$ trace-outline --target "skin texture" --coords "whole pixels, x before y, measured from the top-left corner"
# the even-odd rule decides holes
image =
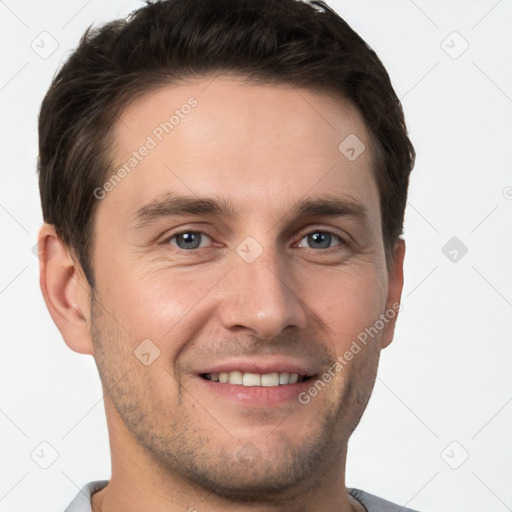
[[[244,395],[229,396],[214,392],[197,373],[227,361],[294,362],[319,379],[351,346],[356,337],[401,299],[405,243],[397,241],[394,267],[387,269],[382,237],[378,190],[373,177],[370,142],[362,117],[350,103],[323,93],[283,86],[246,84],[233,77],[219,76],[162,88],[144,95],[127,108],[116,125],[115,161],[120,168],[165,119],[192,97],[198,104],[157,142],[156,146],[100,201],[95,220],[93,264],[97,287],[93,296],[72,252],[59,240],[52,225],[43,225],[40,232],[41,286],[48,309],[68,345],[77,352],[94,355],[102,383],[112,455],[112,479],[107,487],[93,496],[94,510],[155,511],[201,510],[336,511],[363,510],[345,491],[345,467],[348,440],[362,415],[374,385],[380,351],[392,341],[396,315],[304,406],[295,398],[282,401],[254,401],[254,387]],[[145,205],[171,194],[230,201],[235,211],[229,215],[204,213],[166,216],[140,226],[135,214]],[[296,202],[328,196],[360,203],[366,212],[364,220],[353,216],[298,215],[294,210]],[[350,134],[356,134],[367,148],[355,161],[349,161],[337,147]],[[176,233],[204,232],[199,248],[180,249]],[[133,353],[147,339],[156,359],[146,366]],[[258,245],[262,253],[249,264],[236,249],[250,238],[250,252]],[[307,235],[327,231],[334,234],[324,249]]]

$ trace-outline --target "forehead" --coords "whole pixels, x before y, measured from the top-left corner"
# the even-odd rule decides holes
[[[245,206],[248,211],[277,215],[279,208],[290,208],[292,199],[325,193],[349,196],[365,204],[374,216],[378,216],[378,193],[373,175],[369,136],[360,112],[349,102],[325,93],[283,85],[266,85],[243,82],[231,77],[211,77],[160,88],[143,96],[126,108],[115,127],[115,172],[122,168],[121,177],[103,201],[100,209],[111,208],[128,216],[158,196],[170,192],[190,195],[222,197]]]

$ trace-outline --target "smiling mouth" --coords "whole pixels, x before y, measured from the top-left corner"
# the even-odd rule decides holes
[[[209,373],[200,374],[200,378],[221,384],[226,384],[239,385],[249,387],[275,387],[295,384],[303,382],[312,378],[312,377],[296,373],[282,372],[275,372],[264,374],[236,371],[231,372]]]

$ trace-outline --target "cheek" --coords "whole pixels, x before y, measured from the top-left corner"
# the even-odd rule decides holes
[[[110,262],[111,272],[103,272],[98,281],[104,286],[100,292],[104,299],[103,305],[108,309],[114,319],[118,322],[139,342],[147,338],[151,339],[162,350],[178,351],[199,329],[211,312],[209,297],[212,290],[226,272],[224,268],[210,268],[201,270],[190,268],[173,268],[160,261],[149,264],[145,263],[137,264],[137,258],[132,254],[124,260],[120,258],[116,263]],[[168,343],[174,339],[177,343]]]
[[[368,265],[357,268],[350,267],[334,272],[327,272],[322,275],[310,276],[304,286],[304,293],[305,301],[312,313],[320,319],[330,340],[331,349],[338,354],[342,353],[365,329],[374,324],[384,310],[386,301],[386,290],[381,272],[377,268]]]

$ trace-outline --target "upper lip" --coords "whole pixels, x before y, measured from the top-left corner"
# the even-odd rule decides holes
[[[197,371],[198,375],[210,373],[227,373],[233,371],[240,371],[243,373],[268,374],[277,372],[296,373],[303,376],[310,376],[315,375],[315,371],[312,372],[311,365],[301,361],[294,360],[288,357],[278,357],[274,356],[271,358],[247,358],[229,359],[219,362],[206,365]]]

